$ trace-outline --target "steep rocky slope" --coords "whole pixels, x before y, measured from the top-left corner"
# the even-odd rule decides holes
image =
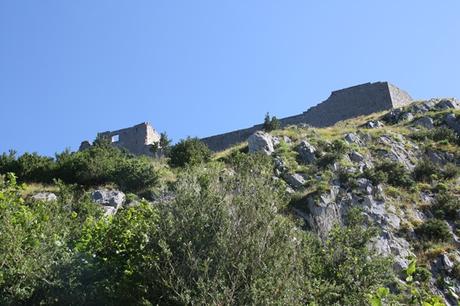
[[[394,268],[401,277],[401,282],[405,281],[407,268],[415,258],[419,267],[419,281],[427,282],[433,293],[443,296],[446,302],[456,306],[460,291],[460,220],[460,140],[460,114],[458,102],[454,99],[433,99],[429,101],[420,101],[403,108],[342,122],[330,128],[319,129],[306,126],[293,126],[269,133],[259,132],[248,138],[248,151],[271,155],[275,162],[275,178],[285,181],[286,191],[292,196],[291,205],[293,214],[305,220],[305,225],[324,239],[334,225],[344,223],[348,210],[353,207],[359,207],[370,223],[378,225],[381,230],[373,245],[381,255],[394,257]],[[244,150],[244,144],[232,150]],[[218,156],[229,154],[230,150]]]

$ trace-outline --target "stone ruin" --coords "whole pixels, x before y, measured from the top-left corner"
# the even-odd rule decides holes
[[[114,146],[128,150],[131,153],[137,155],[146,155],[153,156],[152,146],[160,140],[160,134],[147,122],[145,122],[134,126],[114,131],[107,131],[99,133],[98,132],[97,139],[107,140]],[[90,141],[83,141],[80,146],[79,150],[81,151],[91,146]]]
[[[281,127],[297,124],[307,124],[316,127],[324,127],[331,126],[340,121],[360,116],[404,106],[413,101],[408,93],[387,82],[377,82],[373,83],[367,83],[335,91],[332,92],[328,99],[300,114],[280,119]],[[263,129],[263,125],[259,124],[252,127],[201,139],[212,151],[220,151],[238,143],[245,141],[251,135],[257,131]]]
[[[316,127],[324,127],[331,126],[340,121],[360,116],[404,106],[413,101],[408,93],[387,82],[376,82],[374,83],[367,83],[335,91],[332,92],[328,99],[300,114],[280,119],[281,126],[284,127],[289,125],[302,124],[307,124]],[[151,149],[152,145],[160,140],[160,136],[149,123],[143,123],[132,127],[114,131],[109,131],[98,134],[98,137],[109,140],[114,145],[126,149],[132,153],[139,155],[143,154],[153,156]],[[263,129],[263,124],[258,124],[248,128],[208,137],[201,139],[212,151],[221,151],[231,146],[247,140],[249,136],[258,131]],[[88,141],[83,141],[79,149],[82,150],[91,145]]]

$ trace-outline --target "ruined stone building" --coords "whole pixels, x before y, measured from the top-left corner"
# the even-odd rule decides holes
[[[130,152],[137,155],[148,155],[152,156],[153,154],[151,149],[153,144],[157,143],[160,139],[160,134],[147,122],[145,122],[134,126],[114,131],[107,131],[98,133],[97,138],[107,140],[111,142],[115,146],[126,149]],[[92,145],[88,141],[84,141],[80,146],[80,151]]]
[[[316,127],[324,127],[333,125],[339,121],[390,109],[405,106],[413,101],[409,94],[395,86],[387,82],[376,82],[374,83],[367,83],[335,91],[332,92],[328,99],[300,114],[280,119],[282,127],[295,124],[307,124]],[[134,154],[138,154],[153,155],[150,148],[154,143],[159,141],[160,136],[149,123],[143,123],[132,127],[114,131],[110,131],[99,133],[98,137],[110,140],[113,145],[126,149]],[[257,131],[262,129],[264,125],[260,124],[249,128],[238,130],[201,139],[212,151],[219,151],[246,140],[252,134]],[[80,147],[81,150],[90,145],[86,140]]]

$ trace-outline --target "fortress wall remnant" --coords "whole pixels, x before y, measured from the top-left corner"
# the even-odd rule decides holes
[[[239,143],[246,140],[248,137],[257,131],[262,129],[264,125],[257,125],[250,128],[244,129],[239,130],[223,134],[208,137],[200,139],[203,142],[213,151],[221,151],[231,146]]]
[[[412,101],[412,99],[410,95],[405,91],[389,83],[387,83],[389,87],[390,94],[392,103],[394,108],[398,108],[406,105]]]
[[[316,127],[324,127],[333,125],[339,121],[363,115],[367,115],[373,113],[393,108],[392,99],[387,82],[378,82],[376,83],[368,83],[339,90],[332,92],[328,99],[314,107],[310,108],[304,115],[304,122]]]
[[[373,113],[405,105],[412,102],[412,98],[406,92],[387,82],[377,82],[373,83],[367,83],[339,90],[332,92],[328,99],[301,114],[280,119],[280,122],[283,127],[288,125],[297,124],[308,124],[317,127],[325,127],[333,125],[339,121]],[[212,151],[221,151],[235,144],[243,142],[254,132],[263,128],[263,125],[256,125],[250,128],[213,136],[201,139]]]
[[[114,131],[109,131],[98,133],[98,138],[108,140],[115,146],[126,149],[130,152],[137,155],[153,155],[150,149],[152,145],[160,140],[160,136],[150,124],[146,122],[134,126]]]

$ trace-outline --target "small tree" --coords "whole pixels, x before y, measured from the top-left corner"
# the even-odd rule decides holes
[[[172,147],[169,153],[170,160],[169,163],[172,167],[182,167],[186,165],[194,165],[203,162],[209,161],[211,156],[211,152],[209,148],[202,142],[197,138],[192,138],[188,137],[187,139],[181,141]]]
[[[276,116],[270,117],[270,116],[268,112],[267,112],[264,119],[263,129],[267,132],[269,132],[280,128],[281,126],[280,120],[275,117]]]
[[[160,140],[152,145],[151,151],[155,154],[161,149],[161,150],[164,155],[168,155],[171,148],[171,144],[172,140],[168,137],[166,132],[162,132],[160,135]]]

